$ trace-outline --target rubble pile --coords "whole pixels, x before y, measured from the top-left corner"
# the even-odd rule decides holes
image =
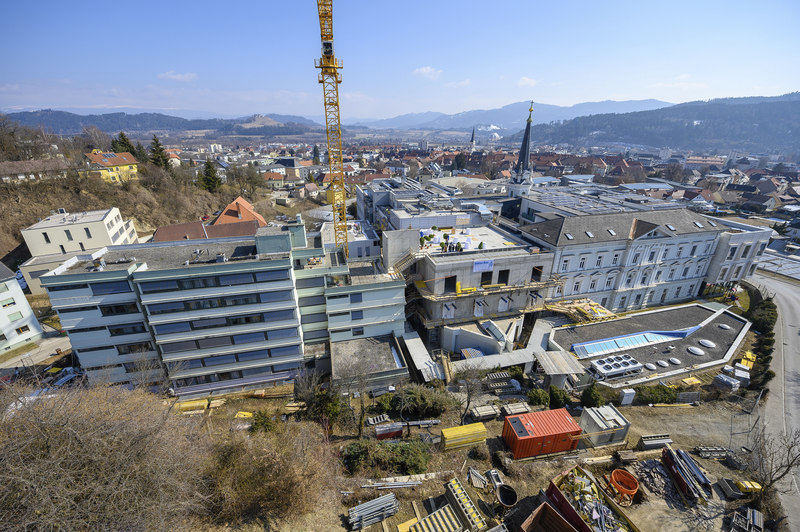
[[[641,461],[632,466],[640,483],[644,485],[651,493],[657,496],[663,497],[669,501],[677,503],[683,503],[666,468],[657,460],[651,459],[649,460]]]

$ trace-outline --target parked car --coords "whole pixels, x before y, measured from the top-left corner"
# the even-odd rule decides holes
[[[66,386],[77,384],[81,380],[82,374],[78,373],[72,373],[58,379],[54,384],[53,382],[52,388],[57,389]]]

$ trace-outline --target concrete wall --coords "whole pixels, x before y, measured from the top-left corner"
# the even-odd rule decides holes
[[[415,252],[419,250],[419,231],[415,229],[402,229],[404,230],[383,231],[382,236],[382,256],[384,268],[388,270],[404,255],[411,249]]]

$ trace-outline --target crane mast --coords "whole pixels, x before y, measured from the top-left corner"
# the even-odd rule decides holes
[[[329,169],[331,175],[330,194],[332,198],[333,221],[336,248],[342,247],[346,258],[348,254],[346,210],[346,194],[344,176],[338,87],[341,77],[338,71],[343,65],[335,58],[333,46],[332,0],[317,0],[321,34],[322,52],[321,60],[315,62],[315,66],[320,69],[319,83],[323,85],[324,108],[325,114]]]

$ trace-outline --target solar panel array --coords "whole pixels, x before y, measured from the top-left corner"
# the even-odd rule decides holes
[[[572,346],[579,359],[583,359],[615,352],[644,346],[662,342],[672,339],[672,337],[656,333],[646,332],[616,338],[578,344]]]

